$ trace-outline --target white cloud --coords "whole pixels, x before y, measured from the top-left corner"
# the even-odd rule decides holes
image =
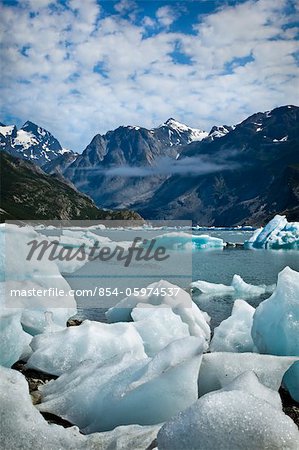
[[[178,15],[173,8],[168,5],[161,7],[157,10],[156,15],[158,22],[162,25],[166,27],[168,27],[177,19]]]
[[[1,15],[2,27],[2,87],[0,92],[3,102],[5,115],[24,121],[30,119],[52,131],[61,141],[63,145],[81,151],[97,132],[103,132],[125,123],[152,127],[172,116],[195,127],[208,129],[215,123],[235,123],[258,110],[270,109],[281,104],[298,103],[298,68],[294,55],[296,48],[294,28],[285,27],[294,19],[284,13],[287,0],[250,0],[234,6],[224,6],[212,14],[199,17],[195,26],[196,34],[172,33],[168,28],[175,18],[172,10],[165,6],[157,10],[160,27],[155,29],[156,22],[146,15],[140,25],[132,22],[132,16],[126,19],[122,12],[130,12],[134,6],[129,0],[123,0],[114,7],[120,13],[106,18],[96,0],[70,0],[67,8],[57,4],[55,9],[48,1],[31,1],[18,8],[3,6]],[[178,49],[192,60],[192,65],[180,64],[172,55]],[[39,14],[30,14],[34,5]],[[148,36],[148,29],[153,29],[156,34]]]

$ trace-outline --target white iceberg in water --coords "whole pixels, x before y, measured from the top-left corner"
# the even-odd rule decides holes
[[[234,353],[249,352],[254,352],[254,346],[251,334],[253,316],[255,309],[243,300],[236,300],[234,303],[231,316],[221,322],[219,326],[214,329],[214,334],[210,346],[210,352],[232,352]]]
[[[166,347],[153,358],[148,358],[138,361],[107,361],[105,365],[86,362],[73,371],[65,374],[41,388],[42,394],[42,403],[38,406],[39,410],[53,413],[62,417],[79,426],[81,430],[87,433],[110,430],[119,425],[136,424],[145,425],[158,424],[165,421],[175,414],[191,405],[197,398],[197,378],[204,348],[204,339],[189,337],[175,341]]]
[[[299,222],[288,222],[285,216],[276,215],[264,228],[257,229],[253,235],[249,240],[244,243],[245,248],[258,248],[281,249],[299,249]]]
[[[170,232],[160,235],[154,237],[155,242],[155,246],[161,246],[168,249],[179,250],[187,250],[223,248],[227,245],[222,239],[214,237],[207,235],[196,235],[182,231],[178,232]]]
[[[164,280],[160,280],[159,282],[153,283],[146,287],[147,295],[132,295],[121,300],[116,306],[111,308],[105,313],[107,318],[108,322],[132,321],[131,311],[138,305],[145,308],[151,305],[156,306],[162,306],[166,308],[171,308],[173,312],[181,318],[182,322],[188,325],[189,334],[192,336],[204,337],[208,343],[210,339],[210,328],[207,322],[207,317],[192,300],[190,295],[184,290]],[[153,294],[157,291],[158,295]]]
[[[215,296],[222,295],[226,295],[248,297],[253,297],[262,295],[266,293],[272,293],[275,288],[275,285],[254,285],[246,283],[241,277],[240,275],[234,274],[232,282],[230,286],[222,284],[214,283],[209,282],[201,280],[195,281],[190,284],[190,288],[194,291],[197,290],[201,293],[207,295]]]
[[[298,450],[299,432],[294,422],[282,412],[277,393],[265,388],[251,372],[240,376],[224,389],[203,396],[187,409],[179,414],[163,425],[158,434],[157,440],[159,450],[213,450],[217,449],[226,450]]]
[[[56,450],[60,449],[67,450],[93,450],[97,449],[106,450],[125,450],[130,448],[138,450],[146,450],[151,444],[156,437],[160,425],[148,426],[140,426],[136,425],[119,427],[110,432],[100,433],[96,433],[86,436],[80,433],[77,427],[66,428],[53,424],[49,424],[43,417],[32,403],[28,388],[28,384],[24,376],[15,370],[7,369],[0,366],[0,393],[1,399],[0,406],[1,428],[1,450],[8,450],[16,449],[29,450]]]

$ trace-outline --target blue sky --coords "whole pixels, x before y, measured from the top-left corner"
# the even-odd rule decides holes
[[[283,104],[298,104],[299,81],[298,64],[298,26],[299,4],[298,0],[156,1],[39,0],[1,1],[1,74],[2,122],[20,125],[27,120],[32,120],[52,132],[63,145],[81,152],[96,133],[103,133],[120,125],[157,126],[171,116],[196,128],[208,130],[215,124],[235,124],[256,111],[264,111]]]

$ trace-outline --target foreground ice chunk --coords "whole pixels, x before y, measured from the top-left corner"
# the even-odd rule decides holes
[[[201,280],[195,281],[190,284],[190,288],[199,290],[203,294],[216,296],[219,295],[230,295],[235,296],[250,297],[259,296],[264,294],[268,292],[273,292],[275,285],[270,286],[262,285],[257,286],[246,283],[239,275],[235,274],[233,278],[232,282],[230,286],[222,284],[212,283]]]
[[[262,353],[267,353],[277,355],[290,355],[299,356],[299,273],[287,267],[278,275],[277,288],[270,298],[262,302],[257,308],[253,318],[252,335],[254,343],[258,350]],[[294,399],[299,401],[299,372],[298,363],[289,370],[284,379],[284,384]]]
[[[6,367],[10,367],[21,358],[25,351],[26,352],[32,337],[24,331],[21,325],[20,318],[21,320],[21,313],[9,312],[4,313],[2,310],[2,314],[0,311],[0,339],[1,343],[0,354],[0,364]]]
[[[252,335],[254,343],[260,353],[267,353],[275,355],[293,355],[299,356],[299,273],[287,267],[279,273],[278,278],[277,286],[275,291],[270,298],[260,303],[256,310],[253,318]]]
[[[23,311],[22,312],[21,322],[25,330],[32,335],[43,333],[48,327],[48,318],[51,314],[51,319],[54,325],[58,328],[64,328],[69,317],[76,313],[76,302],[70,290],[70,286],[60,274],[55,265],[55,274],[53,277],[45,278],[42,275],[38,283],[32,280],[16,281],[6,281],[6,298],[5,302],[9,308],[13,305]],[[32,290],[44,292],[43,296],[37,296],[31,295]],[[64,296],[56,295],[54,289],[61,290]],[[22,293],[15,293],[15,290]],[[8,298],[9,291],[11,293]],[[53,295],[51,289],[55,294]]]
[[[146,357],[144,351],[143,342],[139,334],[136,330],[133,324],[129,323],[108,324],[86,320],[83,324],[77,327],[68,327],[61,331],[39,335],[32,340],[31,345],[33,352],[27,363],[28,368],[32,368],[56,375],[60,375],[65,372],[73,369],[83,361],[89,360],[96,361],[100,364],[114,356],[122,355],[128,352],[133,354],[138,358],[142,358]]]
[[[168,249],[182,250],[209,249],[218,248],[222,249],[226,244],[222,239],[214,237],[207,235],[195,235],[181,231],[179,232],[170,232],[160,235],[159,235],[154,238],[156,242],[155,245],[157,246],[161,246]]]
[[[170,308],[156,307],[148,305],[144,308],[142,304],[132,310],[131,315],[134,321],[134,325],[143,340],[145,351],[148,356],[153,356],[173,341],[181,338],[190,336],[187,323],[183,323],[179,315],[174,314]]]
[[[294,357],[281,357],[269,355],[263,355],[252,353],[216,353],[204,354],[198,379],[199,397],[211,391],[217,390],[222,388],[232,381],[239,375],[247,371],[253,371],[258,377],[261,383],[273,390],[278,390],[280,386],[284,374],[289,368],[298,358]]]
[[[219,326],[214,329],[214,334],[210,346],[210,351],[213,352],[254,352],[254,346],[251,334],[253,316],[255,309],[243,300],[235,300],[233,307],[231,316],[221,322]]]
[[[51,412],[64,418],[77,425],[86,433],[109,430],[119,425],[130,424],[136,424],[147,425],[160,423],[168,419],[174,414],[191,405],[197,398],[197,378],[205,340],[193,337],[189,337],[172,342],[152,359],[148,358],[130,364],[127,368],[123,369],[123,362],[108,361],[105,366],[93,363],[88,368],[88,363],[78,367],[75,371],[66,374],[42,387],[43,401],[38,407],[43,411]]]
[[[252,371],[243,372],[243,373],[237,377],[230,383],[220,390],[223,391],[237,390],[242,391],[252,395],[269,403],[272,407],[276,408],[281,411],[282,409],[282,405],[281,398],[278,392],[274,390],[267,387],[260,382],[256,374]]]
[[[257,230],[249,240],[244,243],[245,247],[250,248],[261,248],[284,249],[299,249],[299,222],[293,222],[289,223],[285,216],[276,215],[265,227]]]
[[[171,308],[173,312],[181,318],[182,322],[188,325],[189,333],[192,336],[204,337],[208,343],[210,339],[210,328],[206,320],[207,318],[192,300],[189,294],[182,289],[164,280],[160,280],[159,282],[150,284],[146,289],[148,293],[150,288],[162,293],[162,289],[166,289],[167,295],[155,295],[151,293],[145,296],[130,296],[123,299],[114,307],[109,309],[106,313],[106,315],[108,322],[128,321],[132,320],[131,311],[139,304],[143,304],[145,308],[149,305],[159,306],[162,305],[166,308]],[[173,290],[173,294],[169,295],[170,290]]]
[[[5,282],[0,282],[0,340],[1,344],[0,349],[0,364],[6,367],[10,367],[22,357],[29,355],[31,348],[30,350],[29,344],[32,338],[32,337],[23,330],[21,323],[21,315],[22,311],[16,308],[6,307],[5,300]]]
[[[97,433],[87,436],[82,435],[76,427],[66,428],[56,425],[47,422],[33,405],[28,390],[28,385],[24,376],[18,372],[0,367],[0,394],[1,398],[0,407],[1,437],[1,450],[10,450],[14,449],[31,450],[93,450],[97,449],[106,450],[126,450],[130,448],[138,450],[146,450],[154,440],[161,425],[150,426],[144,427],[136,425],[115,428],[112,432],[101,433]]]
[[[156,438],[161,425],[144,426],[136,425],[120,426],[108,432],[96,433],[86,436],[86,444],[84,448],[92,450],[148,450],[153,442]],[[80,450],[77,446],[76,450]]]
[[[159,450],[213,450],[217,449],[228,450],[298,450],[299,432],[294,422],[280,410],[276,403],[272,406],[272,400],[271,393],[267,392],[266,399],[263,386],[259,384],[257,380],[249,379],[250,387],[246,386],[248,375],[242,379],[236,380],[225,389],[208,394],[201,398],[190,407],[162,426],[157,438]]]
[[[65,326],[67,319],[77,313],[76,302],[73,295],[69,293],[70,289],[69,285],[61,275],[57,265],[54,261],[44,258],[40,261],[37,258],[37,254],[34,254],[30,260],[27,259],[30,249],[28,243],[33,240],[40,242],[43,238],[29,226],[19,227],[15,225],[6,225],[0,228],[0,240],[1,246],[0,263],[1,269],[0,278],[6,282],[6,295],[5,302],[6,306],[22,308],[23,312],[21,321],[26,331],[31,334],[43,333],[47,325],[45,318],[45,314],[48,310],[52,312],[52,319],[54,323],[60,326]],[[39,296],[27,294],[31,289],[41,290],[56,289],[64,292],[63,297],[49,294]],[[22,295],[16,294],[15,290],[22,292]]]

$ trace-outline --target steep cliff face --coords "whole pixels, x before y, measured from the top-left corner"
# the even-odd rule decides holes
[[[139,215],[130,211],[105,211],[98,208],[90,198],[79,192],[69,184],[58,177],[45,174],[40,168],[29,162],[11,156],[4,152],[0,152],[1,184],[1,205],[0,214],[1,220],[19,219],[28,220],[52,220],[57,219],[70,220],[81,219],[79,220],[112,219],[125,220],[136,219],[140,219]]]
[[[168,178],[145,204],[138,202],[131,205],[145,217],[181,219],[187,217],[191,218],[194,222],[206,225],[238,225],[242,224],[261,225],[276,213],[286,212],[290,220],[299,220],[298,206],[299,128],[299,108],[294,106],[284,106],[268,112],[255,114],[236,126],[220,138],[215,140],[206,139],[198,143],[192,143],[182,148],[180,158],[193,158],[199,156],[216,160],[226,155],[233,167],[213,174],[197,176],[184,175],[175,175]]]

